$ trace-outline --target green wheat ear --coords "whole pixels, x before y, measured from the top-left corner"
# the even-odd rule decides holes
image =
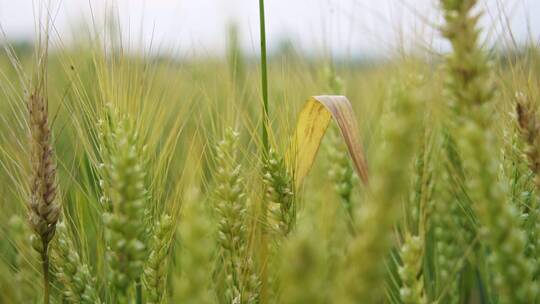
[[[424,288],[422,272],[424,249],[424,238],[420,236],[415,236],[407,235],[404,242],[399,251],[402,263],[398,270],[398,272],[402,282],[402,286],[400,289],[400,297],[404,304],[421,304],[428,303],[424,292]]]
[[[402,244],[396,248],[396,252],[399,256],[400,263],[397,269],[397,274],[402,282],[399,291],[399,297],[403,303],[428,303],[426,288],[424,284],[425,271],[423,266],[430,262],[426,258],[426,251],[429,250],[429,245],[426,241],[429,229],[430,229],[428,219],[432,214],[433,204],[433,193],[432,164],[431,159],[433,152],[431,145],[431,137],[425,128],[426,122],[424,122],[423,130],[424,134],[419,141],[420,142],[414,164],[413,176],[411,186],[411,194],[409,199],[404,204],[405,213],[403,218],[404,222],[402,228],[404,230]],[[426,276],[430,279],[430,273]]]
[[[353,232],[354,230],[354,208],[351,196],[353,190],[356,177],[353,168],[351,164],[349,155],[339,130],[334,122],[332,123],[329,132],[329,143],[327,146],[328,156],[330,164],[329,175],[334,184],[334,188],[345,208],[349,217],[349,226]],[[328,86],[332,94],[344,95],[344,85],[342,80],[336,73],[334,67],[325,69],[325,75],[327,79]]]
[[[332,125],[330,132],[330,143],[328,146],[328,152],[329,160],[331,164],[329,172],[330,177],[334,183],[335,190],[346,209],[352,221],[354,207],[351,198],[355,176],[354,171],[350,163],[350,158],[342,139],[335,125]]]
[[[464,169],[467,174],[465,182],[469,197],[473,202],[481,227],[479,233],[491,250],[488,261],[494,272],[493,282],[501,303],[533,303],[538,290],[537,284],[532,281],[532,263],[525,255],[526,247],[526,235],[521,229],[521,219],[515,206],[506,200],[507,186],[499,178],[499,160],[493,150],[498,145],[497,136],[494,130],[492,111],[492,101],[495,90],[490,78],[490,66],[485,55],[479,46],[479,31],[477,27],[479,15],[473,15],[473,9],[478,2],[475,0],[441,0],[446,22],[441,33],[452,43],[453,51],[446,59],[448,72],[446,86],[448,97],[459,116],[454,117],[457,146],[462,156]]]
[[[283,158],[276,153],[274,149],[270,149],[268,156],[264,163],[264,171],[263,180],[266,186],[266,197],[269,214],[268,223],[271,229],[283,236],[287,236],[295,224],[296,212],[294,198],[292,178],[288,172]]]
[[[179,266],[181,271],[179,284],[177,286],[178,297],[176,300],[180,303],[207,304],[214,303],[214,292],[212,289],[212,278],[213,262],[215,246],[215,225],[211,222],[201,201],[190,201],[186,203],[181,222],[179,224],[179,228],[181,251]]]
[[[143,281],[147,295],[146,302],[156,304],[161,303],[163,298],[166,293],[165,291],[168,268],[168,263],[167,259],[171,242],[174,225],[172,217],[164,213],[154,228],[149,256],[144,269],[144,274]]]
[[[53,260],[56,265],[56,276],[63,286],[62,292],[67,303],[83,303],[81,304],[101,303],[96,288],[96,282],[95,277],[91,272],[89,266],[83,262],[80,256],[77,252],[68,232],[65,223],[61,222],[57,225],[58,241],[57,245],[53,247],[54,251]]]
[[[114,122],[110,129],[106,131],[105,137],[109,146],[106,152],[108,156],[103,158],[102,170],[106,173],[102,182],[102,188],[110,204],[110,210],[104,214],[105,232],[105,237],[107,245],[107,260],[110,268],[109,275],[112,290],[115,290],[118,295],[117,301],[126,302],[129,289],[141,276],[146,253],[145,234],[145,212],[148,196],[145,183],[145,172],[144,149],[140,147],[138,134],[135,130],[132,122],[126,116]]]
[[[218,201],[214,206],[219,217],[218,226],[218,241],[221,248],[227,287],[226,294],[227,300],[236,303],[256,303],[258,299],[258,293],[259,285],[258,280],[248,246],[246,218],[247,206],[247,200],[241,175],[242,168],[237,159],[237,148],[239,134],[228,127],[225,131],[224,139],[217,144],[216,159],[217,166],[215,176],[217,184],[215,194]]]
[[[436,279],[435,294],[451,304],[459,301],[459,277],[464,265],[463,256],[467,248],[473,240],[476,233],[473,220],[470,219],[471,207],[466,195],[462,192],[464,181],[463,170],[460,157],[457,151],[456,143],[448,132],[440,132],[443,138],[440,161],[437,168],[439,173],[436,177],[437,190],[433,205],[433,212],[429,220],[433,233],[435,260],[435,275]]]

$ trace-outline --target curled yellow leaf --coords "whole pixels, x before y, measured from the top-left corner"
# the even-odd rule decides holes
[[[363,184],[367,184],[368,180],[368,171],[366,162],[353,109],[348,99],[344,96],[312,96],[305,104],[299,115],[292,143],[287,154],[288,156],[289,168],[293,169],[295,181],[295,187],[298,189],[309,172],[314,162],[324,136],[332,118],[336,121],[346,145],[354,167]]]

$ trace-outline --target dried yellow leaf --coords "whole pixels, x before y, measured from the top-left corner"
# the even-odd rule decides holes
[[[321,143],[332,118],[336,121],[346,145],[356,171],[363,183],[367,185],[368,179],[368,171],[356,121],[352,107],[348,99],[344,96],[312,96],[305,104],[299,115],[292,143],[287,154],[288,156],[289,168],[293,169],[295,181],[295,187],[298,189],[309,172],[314,162]]]

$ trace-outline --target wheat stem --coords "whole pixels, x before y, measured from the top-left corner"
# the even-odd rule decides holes
[[[262,136],[263,152],[262,154],[263,160],[266,160],[270,147],[268,136],[269,116],[268,85],[267,62],[266,35],[265,22],[265,11],[264,0],[259,0],[259,10],[260,32],[261,63],[261,82],[263,102],[262,116]],[[268,284],[266,264],[264,262],[261,271],[261,303],[267,303],[267,286]],[[262,261],[266,261],[268,257],[267,246],[268,237],[265,231],[262,231],[261,237],[261,241],[263,248],[260,253],[260,258]],[[263,208],[263,216],[262,220],[264,226],[266,223],[266,205]]]
[[[264,147],[263,155],[266,155],[269,149],[268,134],[267,126],[269,121],[268,117],[269,113],[268,90],[267,62],[266,38],[265,21],[265,15],[264,0],[259,0],[260,27],[260,32],[261,62],[261,80],[263,100],[263,108],[262,137],[263,149]]]
[[[49,274],[49,257],[46,251],[43,251],[41,255],[42,262],[43,280],[43,303],[45,304],[49,304],[50,300],[49,289],[50,289]],[[46,245],[44,242],[43,246],[45,247]]]

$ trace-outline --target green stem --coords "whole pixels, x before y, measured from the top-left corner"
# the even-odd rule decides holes
[[[260,23],[261,47],[261,80],[262,84],[263,106],[263,114],[262,135],[262,139],[264,151],[264,155],[267,155],[269,148],[268,135],[267,126],[269,121],[268,116],[269,111],[268,98],[268,88],[267,65],[266,38],[265,23],[264,0],[259,0]]]
[[[262,132],[263,154],[263,158],[266,162],[270,149],[270,146],[268,142],[268,132],[267,127],[269,126],[268,111],[268,75],[266,59],[266,34],[264,12],[264,0],[259,0],[259,22],[261,34],[261,81],[263,100],[263,117]],[[265,231],[266,227],[266,217],[267,207],[265,203],[263,206],[263,213],[264,219],[261,235],[261,241],[262,247],[260,254],[261,261],[266,261],[268,257],[267,236]],[[262,263],[261,276],[261,283],[260,300],[263,304],[268,302],[267,295],[268,297],[268,284],[266,263]],[[267,191],[263,188],[263,192]]]
[[[49,291],[49,258],[47,252],[47,250],[48,244],[43,243],[43,250],[41,254],[42,261],[43,281],[43,303],[45,304],[49,304],[50,300]]]
[[[141,304],[143,303],[142,294],[142,287],[140,278],[139,277],[136,281],[136,302],[137,304]]]
[[[265,15],[264,0],[259,0],[260,25],[261,69],[261,80],[263,103],[262,115],[263,121],[262,126],[263,160],[267,159],[270,148],[268,138],[268,132],[267,127],[269,123],[268,112],[269,114],[268,95],[267,57],[266,44]],[[268,294],[267,290],[268,286],[267,277],[267,270],[266,263],[263,263],[261,271],[261,280],[260,303],[264,304],[268,302]],[[261,241],[262,247],[260,254],[261,261],[266,261],[268,257],[267,238],[266,232],[264,230],[267,226],[263,226],[261,234]],[[263,223],[266,223],[266,212],[267,208],[266,204],[263,204],[263,213],[265,218]],[[266,191],[264,188],[263,193]]]
[[[348,225],[347,225],[350,231],[353,236],[356,236],[356,229],[354,217],[354,210],[351,202],[350,199],[348,200],[343,199],[343,204],[345,205],[347,213],[347,221]]]

